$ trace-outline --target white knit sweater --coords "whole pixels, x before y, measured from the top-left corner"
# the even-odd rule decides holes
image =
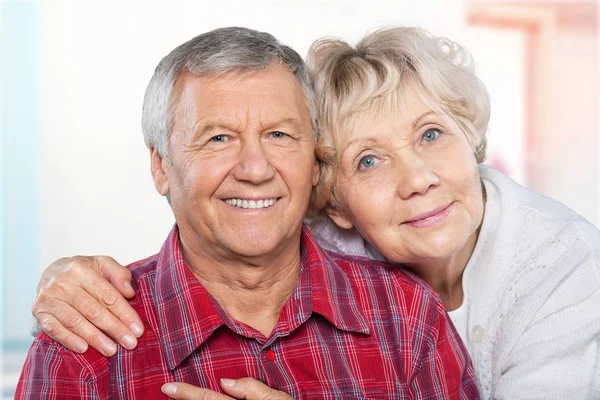
[[[473,358],[482,399],[600,399],[600,233],[594,226],[560,203],[525,189],[498,171],[480,165],[480,175],[486,189],[487,198],[484,219],[476,246],[463,275],[463,306],[449,314]],[[380,255],[354,231],[343,231],[328,221],[319,221],[312,227],[316,237],[327,250],[380,259]]]

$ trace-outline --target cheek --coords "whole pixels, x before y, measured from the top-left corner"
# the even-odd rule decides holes
[[[197,157],[183,165],[178,171],[175,171],[177,175],[175,178],[181,189],[187,196],[199,200],[203,197],[214,192],[223,182],[232,169],[231,162],[227,162],[227,157],[219,157],[203,158]]]
[[[450,145],[433,154],[430,160],[431,165],[435,165],[436,173],[452,184],[456,188],[462,187],[464,191],[471,191],[474,182],[479,182],[477,163],[475,156],[473,152],[465,138],[461,138]]]
[[[363,181],[345,185],[340,194],[345,204],[350,218],[358,228],[372,226],[378,226],[388,223],[395,212],[395,201],[396,199],[393,182],[389,180],[380,179],[376,180]]]
[[[473,183],[471,191],[472,195],[472,213],[474,220],[474,222],[478,227],[482,222],[485,204],[484,204],[482,188],[481,182],[478,172],[473,177]]]
[[[451,183],[452,189],[455,193],[463,202],[475,228],[477,228],[481,222],[483,214],[484,205],[482,195],[481,183],[476,163],[472,164],[463,163],[461,168],[457,167],[452,170],[448,171],[448,179]]]
[[[278,149],[273,149],[269,155],[269,162],[278,172],[286,182],[288,186],[303,187],[312,187],[318,179],[318,168],[312,152],[306,151],[293,151]]]

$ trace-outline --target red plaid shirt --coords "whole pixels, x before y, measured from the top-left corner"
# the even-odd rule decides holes
[[[169,381],[185,382],[218,391],[220,378],[254,377],[299,399],[355,399],[359,398],[428,399],[474,399],[479,397],[472,365],[467,353],[436,294],[416,277],[400,268],[366,259],[356,259],[323,252],[305,227],[302,234],[302,270],[297,287],[284,306],[273,332],[267,337],[250,327],[231,319],[194,276],[183,260],[176,226],[157,255],[131,265],[136,296],[130,303],[140,315],[147,329],[132,352],[121,347],[115,357],[107,358],[91,349],[82,355],[71,352],[42,334],[36,338],[30,350],[19,381],[15,399],[144,399],[165,398],[159,387]]]

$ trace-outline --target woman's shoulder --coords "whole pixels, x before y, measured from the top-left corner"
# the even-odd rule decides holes
[[[488,168],[481,168],[481,175],[486,187],[497,193],[490,203],[494,221],[484,221],[489,228],[486,233],[493,243],[483,259],[466,274],[466,283],[484,309],[498,312],[511,314],[519,304],[527,305],[528,309],[557,291],[559,286],[572,287],[593,289],[600,286],[600,233],[595,226],[559,202],[526,189],[499,172]],[[480,236],[479,240],[487,240]]]
[[[553,247],[556,242],[566,241],[570,243],[582,242],[592,252],[600,251],[600,231],[591,223],[565,205],[551,198],[535,192],[520,185],[504,174],[490,167],[480,166],[480,175],[488,192],[495,192],[498,211],[497,215],[498,235],[512,238],[512,241],[523,245],[530,244],[538,251],[547,246]]]
[[[373,247],[369,245],[355,229],[347,230],[339,227],[329,218],[323,214],[308,216],[304,222],[311,232],[313,238],[317,241],[321,248],[330,252],[356,257],[362,257],[377,260],[386,260]]]
[[[593,225],[561,203],[524,188],[496,170],[484,167],[479,170],[484,184],[497,193],[491,204],[496,212],[490,235],[494,240],[485,262],[478,265],[466,274],[466,285],[472,294],[469,327],[472,331],[474,358],[479,375],[490,382],[493,375],[499,376],[508,363],[514,363],[514,349],[539,346],[545,341],[548,345],[548,353],[521,360],[521,369],[526,364],[535,365],[539,361],[547,364],[552,357],[550,351],[567,348],[567,341],[584,336],[574,333],[586,331],[591,335],[582,339],[582,343],[595,335],[598,319],[594,317],[600,288],[600,234]],[[567,328],[573,331],[565,333]]]

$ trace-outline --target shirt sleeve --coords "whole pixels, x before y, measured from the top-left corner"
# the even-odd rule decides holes
[[[411,387],[417,398],[454,399],[480,399],[473,365],[466,349],[445,311],[442,304],[438,301],[434,320],[430,328],[431,335],[429,343],[422,356],[419,368],[411,379]]]
[[[565,273],[560,275],[556,270],[551,276],[546,275],[544,281],[557,282],[545,291],[533,291],[521,301],[522,307],[518,305],[514,306],[516,317],[522,323],[525,314],[517,311],[529,304],[541,304],[527,324],[525,330],[514,335],[509,334],[516,329],[506,329],[507,335],[504,339],[505,344],[499,351],[499,364],[495,370],[493,397],[497,399],[566,399],[600,399],[600,280],[599,275],[600,267],[597,257],[590,255],[581,260],[576,253],[583,253],[579,250],[560,263]]]
[[[109,398],[109,386],[108,363],[104,357],[95,357],[91,349],[84,355],[77,354],[66,349],[42,333],[34,341],[27,356],[16,390],[15,399],[92,399],[96,400]]]

